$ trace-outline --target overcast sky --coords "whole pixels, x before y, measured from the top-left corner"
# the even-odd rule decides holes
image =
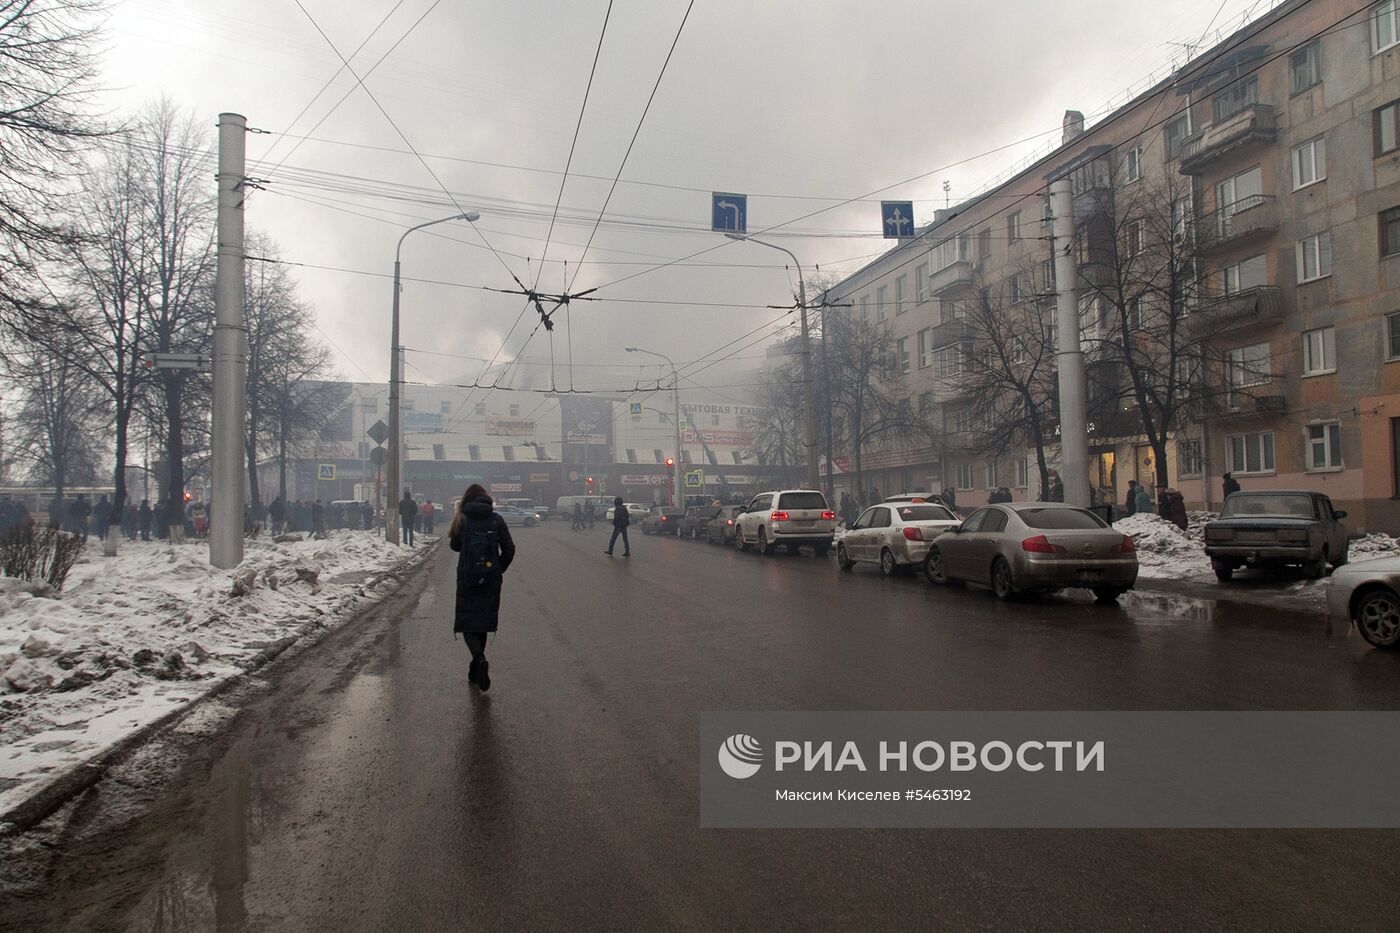
[[[598,301],[573,305],[572,344],[576,388],[616,388],[621,376],[590,364],[639,362],[622,348],[636,344],[690,362],[779,315],[763,306],[791,303],[796,281],[781,253],[709,233],[709,190],[749,193],[749,232],[784,224],[771,238],[794,252],[808,270],[852,271],[880,251],[878,199],[914,199],[919,223],[930,220],[947,180],[954,200],[972,194],[1041,143],[1056,137],[1067,107],[1094,114],[1204,34],[1274,5],[1274,0],[1025,0],[996,4],[946,0],[791,1],[696,0],[583,267],[577,263],[686,9],[686,0],[615,0],[546,263],[539,262],[608,0],[401,0],[301,0],[316,24],[291,0],[115,0],[108,26],[107,104],[121,112],[163,95],[212,124],[220,111],[237,111],[273,135],[249,136],[250,174],[268,182],[248,203],[247,224],[275,238],[286,260],[376,274],[302,268],[294,270],[347,379],[387,379],[390,281],[394,248],[403,226],[468,209],[482,212],[479,228],[500,259],[465,224],[447,224],[410,236],[404,248],[404,277],[503,288],[515,287],[506,269],[545,292],[563,290],[566,270],[575,291],[599,285]],[[524,301],[518,296],[409,281],[402,295],[404,346],[481,358],[498,352]],[[453,381],[476,376],[480,363],[410,351],[408,380]],[[344,71],[298,121],[292,122],[341,65],[327,38],[347,57],[394,10],[351,63],[361,75],[403,38],[365,82],[379,106]],[[551,342],[541,328],[522,351],[527,373],[546,374]],[[695,377],[724,395],[743,395],[732,368],[720,366]],[[568,385],[568,326],[560,313],[553,343],[558,384]],[[516,357],[539,320],[530,311],[505,346],[502,358]],[[694,261],[609,284],[667,261],[719,246]],[[802,216],[894,184],[870,200]],[[741,308],[651,304],[656,300],[712,302]],[[1030,137],[1033,141],[978,159],[973,156]]]

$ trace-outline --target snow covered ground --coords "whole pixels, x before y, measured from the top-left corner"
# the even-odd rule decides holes
[[[175,548],[163,542],[122,542],[120,557],[103,558],[98,542],[91,542],[60,595],[48,594],[38,585],[0,577],[0,813],[5,812],[53,777],[248,668],[268,649],[343,621],[385,592],[371,583],[376,576],[415,554],[367,532],[338,531],[323,539],[278,544],[266,539],[248,542],[243,563],[231,572],[210,567],[207,544],[192,542]],[[424,537],[419,551],[437,539]]]

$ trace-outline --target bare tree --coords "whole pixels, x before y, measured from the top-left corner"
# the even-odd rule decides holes
[[[70,244],[73,235],[58,218],[66,215],[72,188],[69,176],[82,168],[82,154],[105,129],[93,116],[90,97],[98,70],[97,21],[105,5],[99,0],[0,0],[0,313],[7,317],[26,316],[48,297],[36,285],[36,265]]]
[[[330,377],[330,357],[328,349],[312,337],[312,312],[296,298],[295,287],[284,267],[273,261],[248,262],[245,277],[245,320],[248,331],[247,412],[246,452],[251,502],[260,509],[262,500],[257,464],[267,450],[276,450],[284,458],[286,445],[316,434],[343,400],[335,392],[336,383],[323,381]],[[267,238],[253,234],[248,239],[250,253],[267,260],[276,259],[276,248]]]

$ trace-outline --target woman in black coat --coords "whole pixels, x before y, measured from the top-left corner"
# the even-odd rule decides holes
[[[480,484],[472,484],[466,491],[455,512],[449,534],[450,547],[459,553],[454,621],[454,632],[461,632],[472,656],[467,679],[484,692],[490,688],[489,666],[484,653],[488,634],[497,630],[503,575],[513,561],[516,549],[505,520],[494,512],[493,501]]]

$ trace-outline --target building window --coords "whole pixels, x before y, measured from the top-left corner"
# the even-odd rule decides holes
[[[1400,43],[1400,5],[1394,0],[1387,0],[1376,5],[1372,18],[1373,53],[1378,53]]]
[[[1400,252],[1400,206],[1382,211],[1379,215],[1380,249],[1383,258]]]
[[[1258,76],[1251,76],[1237,81],[1212,100],[1213,118],[1217,123],[1228,119],[1241,112],[1257,101],[1258,87]]]
[[[1127,251],[1129,256],[1135,256],[1142,252],[1145,247],[1145,221],[1131,221],[1127,226]]]
[[[921,261],[915,265],[915,274],[916,302],[921,303],[927,300],[928,296],[927,265],[925,262]]]
[[[955,477],[954,482],[955,488],[967,490],[973,488],[973,469],[971,464],[959,464],[955,466]]]
[[[1124,175],[1125,183],[1134,183],[1142,177],[1142,166],[1143,150],[1141,145],[1136,145],[1127,152],[1124,165]]]
[[[1014,273],[1009,277],[1007,286],[1009,300],[1013,303],[1018,303],[1024,298],[1021,282],[1021,277],[1020,273]]]
[[[477,402],[474,408],[475,414],[478,416],[484,416],[486,413],[486,406],[485,402]]]
[[[468,449],[469,459],[475,461],[480,459],[480,453],[478,445],[469,445]]]
[[[504,461],[515,461],[515,450],[513,446],[506,445],[502,448]]]
[[[1387,348],[1387,361],[1400,360],[1400,312],[1393,312],[1386,315]]]
[[[1295,190],[1325,179],[1326,175],[1325,160],[1325,142],[1323,137],[1318,137],[1294,149],[1292,158],[1293,186]]]
[[[1177,453],[1178,475],[1183,476],[1197,476],[1203,474],[1203,465],[1201,443],[1200,439],[1178,439],[1177,444]]]
[[[901,337],[896,340],[896,356],[898,369],[897,371],[902,375],[910,372],[910,357],[907,337]]]
[[[1014,241],[1021,239],[1021,213],[1018,211],[1010,214],[1008,218],[1007,229],[1009,240]]]
[[[1394,101],[1374,111],[1373,121],[1374,139],[1374,154],[1378,157],[1396,150],[1400,145],[1400,101]]]
[[[655,462],[659,464],[663,463],[663,453],[661,449],[654,449],[653,452]]]
[[[885,321],[887,314],[887,309],[886,304],[888,288],[885,286],[880,286],[876,292],[876,321]]]
[[[1298,240],[1297,252],[1299,276],[1299,282],[1306,282],[1331,275],[1331,255],[1330,232],[1324,232]]]
[[[1340,426],[1338,422],[1307,425],[1308,470],[1323,470],[1338,469],[1342,467],[1340,444]]]
[[[978,240],[977,255],[979,260],[984,260],[989,258],[991,253],[991,229],[981,231],[978,235]]]
[[[897,315],[905,313],[908,309],[906,300],[907,290],[907,276],[901,275],[896,278],[895,285],[895,309]]]
[[[1228,355],[1229,382],[1232,389],[1245,388],[1268,383],[1272,380],[1269,342],[1231,349]]]
[[[1307,331],[1302,334],[1304,356],[1303,375],[1314,375],[1335,372],[1336,368],[1335,349],[1335,328],[1330,326]]]
[[[1274,432],[1259,432],[1228,436],[1227,441],[1229,456],[1229,468],[1232,473],[1244,474],[1273,472],[1275,468],[1274,453]]]
[[[1191,125],[1189,109],[1180,116],[1173,119],[1164,126],[1164,142],[1166,158],[1169,162],[1177,158],[1184,142],[1191,134]]]
[[[626,449],[625,452],[628,464],[636,464],[638,461],[636,451],[635,449]]]
[[[918,365],[921,370],[932,366],[932,348],[931,343],[932,339],[931,328],[926,328],[918,331]]]
[[[1221,288],[1223,294],[1228,295],[1264,285],[1266,281],[1266,256],[1260,255],[1225,267],[1221,271]]]
[[[1320,55],[1320,43],[1315,40],[1296,50],[1289,56],[1292,93],[1297,94],[1321,82]]]
[[[1020,458],[1014,462],[1014,485],[1018,488],[1028,488],[1029,464],[1027,458]]]

